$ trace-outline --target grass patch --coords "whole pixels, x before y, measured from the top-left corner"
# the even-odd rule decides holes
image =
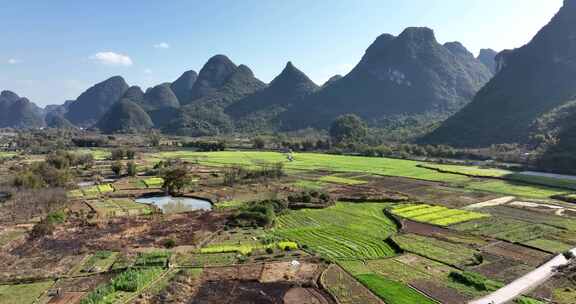
[[[194,267],[217,266],[227,266],[236,264],[238,260],[237,253],[217,253],[211,254],[177,253],[175,257],[175,261],[177,265],[185,267]]]
[[[424,204],[420,204],[418,205],[401,205],[392,209],[392,213],[398,216],[419,222],[428,223],[441,226],[447,226],[464,222],[485,218],[490,216],[489,214],[474,212],[465,210],[453,209],[440,206],[432,206]]]
[[[435,304],[436,302],[428,298],[409,287],[403,284],[396,282],[375,274],[364,274],[356,276],[358,280],[388,304],[412,304],[416,303],[421,304]]]
[[[383,210],[391,204],[381,203],[366,203],[362,204],[348,203],[338,203],[334,206],[319,210],[305,209],[291,212],[278,218],[274,232],[281,237],[298,242],[304,248],[308,248],[330,259],[370,259],[391,256],[397,253],[384,240],[396,232],[396,226],[390,219],[385,216]]]

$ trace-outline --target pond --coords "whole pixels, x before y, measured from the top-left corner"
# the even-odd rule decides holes
[[[178,213],[199,210],[209,211],[212,210],[212,205],[210,201],[196,198],[184,197],[160,196],[154,197],[144,197],[134,200],[139,203],[153,204],[161,208],[164,213]]]

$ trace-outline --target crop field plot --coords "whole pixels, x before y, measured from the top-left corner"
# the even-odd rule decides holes
[[[405,234],[403,235],[398,235],[393,237],[394,241],[404,250],[424,257],[450,265],[455,265],[455,266],[468,264],[475,261],[475,255],[478,251],[464,245],[460,245],[432,238],[411,234]]]
[[[274,233],[284,238],[296,241],[303,247],[307,247],[316,252],[331,259],[370,259],[394,255],[395,251],[384,240],[396,232],[395,224],[385,216],[383,210],[390,204],[368,203],[361,204],[347,203],[337,203],[335,206],[320,210],[305,210],[293,211],[277,219],[277,223]]]
[[[320,154],[310,153],[296,153],[294,161],[289,162],[284,154],[275,152],[239,152],[235,151],[213,152],[195,152],[182,150],[178,151],[149,154],[148,158],[152,161],[173,158],[180,158],[186,160],[197,161],[202,164],[218,166],[237,165],[252,166],[256,166],[260,163],[271,162],[283,162],[287,170],[322,170],[338,172],[355,172],[369,174],[395,176],[413,178],[425,180],[456,183],[469,181],[469,178],[459,175],[446,173],[442,173],[427,169],[418,167],[419,163],[415,161],[381,158]]]
[[[45,282],[33,283],[29,284],[7,285],[0,285],[0,302],[3,304],[30,304],[35,303],[38,298],[47,290],[54,285],[54,281],[47,281]]]
[[[100,215],[106,217],[134,216],[152,214],[152,208],[145,204],[141,204],[134,201],[130,199],[107,199],[109,200],[97,201],[91,201],[87,203]]]
[[[105,160],[110,158],[111,157],[111,153],[109,150],[105,149],[79,149],[72,151],[78,154],[91,154],[94,158],[94,160]]]
[[[160,177],[153,177],[142,180],[142,182],[146,187],[147,188],[151,189],[154,188],[160,188],[162,187],[164,183],[164,179]]]
[[[298,245],[296,242],[288,241],[281,241],[268,244],[254,243],[230,244],[212,244],[207,246],[200,249],[199,252],[203,254],[226,253],[234,252],[239,253],[244,255],[248,255],[257,250],[271,249],[288,250],[294,250],[298,249]]]
[[[405,254],[398,257],[366,261],[349,261],[339,262],[344,268],[355,276],[370,274],[376,274],[405,285],[416,286],[425,290],[428,295],[442,303],[459,304],[464,303],[468,300],[483,294],[474,289],[454,281],[449,274],[456,272],[461,272],[457,269],[413,254]]]
[[[82,198],[87,199],[92,199],[97,198],[101,195],[108,193],[114,192],[115,190],[112,184],[103,184],[69,191],[68,196],[72,198],[78,199]]]
[[[467,189],[484,191],[521,197],[543,199],[549,198],[553,196],[562,194],[568,191],[562,189],[543,186],[525,184],[511,181],[499,180],[491,180],[489,181],[478,181],[472,182],[466,186]]]
[[[395,215],[415,221],[442,226],[446,226],[485,218],[491,216],[488,214],[456,209],[452,209],[440,206],[434,206],[423,204],[417,205],[401,205],[393,208],[391,212]]]
[[[127,303],[136,296],[143,290],[147,288],[167,272],[164,269],[159,267],[150,267],[152,268],[131,269],[121,273],[112,279],[108,284],[102,285],[91,292],[82,299],[81,304]]]
[[[403,284],[391,280],[376,274],[364,274],[356,276],[358,280],[388,304],[412,304],[416,303],[423,304],[435,304],[436,302],[430,299],[413,289]]]
[[[330,294],[336,298],[340,304],[355,304],[359,303],[374,304],[382,304],[383,302],[364,286],[351,276],[336,265],[332,265],[322,274],[321,279],[322,285],[326,287]]]
[[[219,253],[209,254],[187,253],[176,253],[174,260],[177,265],[183,267],[194,267],[217,266],[228,266],[236,264],[239,261],[237,253]]]
[[[93,273],[99,273],[108,271],[112,266],[118,257],[118,253],[114,252],[106,251],[99,251],[84,259],[82,263],[81,263],[71,271],[71,275],[79,275]]]

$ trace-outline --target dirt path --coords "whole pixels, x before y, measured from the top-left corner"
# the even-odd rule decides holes
[[[552,277],[555,273],[555,269],[559,266],[568,264],[569,262],[564,255],[560,254],[541,266],[491,294],[479,299],[469,302],[469,304],[502,304],[507,303],[524,294],[536,288]],[[576,247],[570,251],[576,255]]]

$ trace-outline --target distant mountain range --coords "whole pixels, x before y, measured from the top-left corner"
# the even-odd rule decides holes
[[[386,118],[434,113],[446,118],[471,101],[473,96],[493,75],[491,71],[495,69],[495,52],[482,51],[479,58],[475,58],[461,43],[453,42],[442,45],[436,41],[433,31],[427,28],[408,28],[397,37],[387,34],[381,36],[369,47],[360,63],[346,76],[336,75],[320,87],[290,62],[270,84],[266,84],[256,78],[250,68],[244,65],[237,65],[225,55],[217,55],[209,59],[199,73],[192,70],[184,72],[175,82],[160,84],[144,91],[136,86],[130,87],[122,77],[116,76],[99,83],[88,89],[75,100],[67,102],[63,105],[52,105],[37,113],[42,118],[28,124],[1,117],[3,127],[74,126],[85,128],[98,128],[106,132],[125,132],[147,128],[155,128],[167,133],[194,136],[219,134],[233,131],[254,132],[291,130],[308,127],[326,128],[339,114],[355,113],[370,121]],[[113,118],[124,117],[124,123],[112,123]],[[142,117],[145,112],[152,124]],[[145,124],[136,128],[138,122]],[[122,101],[122,106],[114,106]]]
[[[564,5],[554,18],[526,45],[518,49],[501,52],[497,57],[498,73],[476,96],[473,101],[459,112],[444,122],[440,127],[425,138],[423,142],[449,144],[459,146],[475,147],[506,143],[533,143],[538,140],[545,140],[546,135],[550,135],[545,126],[555,126],[553,133],[561,133],[563,124],[552,121],[561,118],[566,121],[559,113],[566,112],[566,105],[576,100],[576,0],[565,0]]]

